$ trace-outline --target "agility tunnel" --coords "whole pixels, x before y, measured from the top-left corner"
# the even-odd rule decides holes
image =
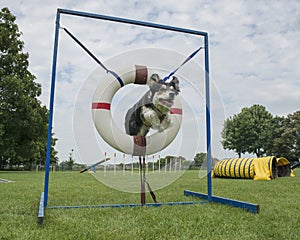
[[[238,158],[224,159],[219,161],[215,166],[212,173],[213,177],[241,178],[245,179],[264,180],[269,180],[274,179],[278,177],[283,177],[294,176],[290,163],[286,158],[280,157],[282,158],[277,158],[274,156],[267,156],[269,157],[255,158]]]

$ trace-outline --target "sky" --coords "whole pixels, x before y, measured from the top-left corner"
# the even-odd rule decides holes
[[[209,51],[211,91],[212,143],[212,155],[218,158],[237,156],[234,152],[224,150],[220,142],[224,119],[234,114],[238,114],[243,107],[249,107],[255,104],[261,104],[273,115],[285,116],[300,109],[300,72],[299,63],[300,53],[299,49],[300,37],[300,2],[296,0],[266,1],[217,1],[201,0],[177,1],[165,0],[127,1],[115,0],[95,1],[91,0],[81,1],[63,0],[65,1],[35,0],[22,1],[1,0],[1,7],[8,7],[15,16],[25,44],[25,51],[29,53],[30,70],[36,77],[42,88],[40,99],[43,105],[49,106],[49,97],[56,12],[57,8],[61,8],[150,22],[208,32],[209,36]],[[53,130],[58,139],[57,146],[60,161],[67,160],[70,152],[79,163],[92,163],[104,157],[104,153],[111,157],[116,152],[118,156],[122,156],[103,141],[95,129],[91,116],[90,104],[95,90],[106,74],[61,28],[59,42]],[[146,65],[153,68],[162,75],[167,74],[178,66],[187,56],[204,43],[201,37],[110,22],[83,18],[62,14],[60,24],[70,31],[110,68],[115,70],[138,64]],[[204,53],[201,51],[176,73],[180,80],[181,91],[180,96],[184,112],[182,126],[173,143],[163,151],[156,154],[162,156],[170,154],[180,155],[192,160],[196,152],[206,152],[205,123]],[[147,86],[126,86],[122,92],[118,92],[113,100],[112,115],[115,122],[123,130],[125,111],[147,91]]]

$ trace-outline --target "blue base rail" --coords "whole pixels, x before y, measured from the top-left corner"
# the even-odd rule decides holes
[[[145,205],[139,204],[109,204],[95,205],[91,205],[65,206],[49,206],[46,208],[51,209],[74,209],[85,208],[117,208],[136,207],[159,207],[164,206],[183,205],[203,204],[207,203],[207,201],[194,201],[192,202],[172,202],[152,203],[146,203]]]
[[[184,196],[189,196],[199,198],[203,200],[201,201],[177,202],[173,202],[151,203],[146,203],[145,205],[139,204],[112,204],[90,205],[85,205],[63,206],[48,206],[47,209],[70,209],[93,208],[122,208],[131,207],[129,208],[136,207],[157,207],[166,206],[183,205],[187,205],[202,204],[209,203],[209,198],[207,194],[200,193],[187,190],[184,190]],[[227,205],[245,210],[255,214],[259,213],[259,205],[251,203],[236,200],[215,196],[211,196],[211,202],[213,202]],[[42,192],[40,199],[40,203],[38,215],[38,223],[43,225],[44,217],[44,192]]]
[[[212,196],[211,202],[219,203],[221,204],[230,205],[230,206],[243,209],[255,214],[259,213],[259,205],[251,203],[241,201],[225,198],[220,197],[216,196]],[[190,196],[207,200],[209,199],[207,194],[204,194],[187,190],[184,190],[184,195],[186,196]]]

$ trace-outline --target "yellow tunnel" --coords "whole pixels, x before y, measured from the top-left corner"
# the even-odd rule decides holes
[[[248,178],[256,180],[270,180],[279,177],[289,176],[293,176],[293,173],[290,167],[290,164],[288,160],[284,158],[277,158],[277,160],[275,156],[267,156],[269,157],[255,158],[238,158],[224,159],[218,162],[215,166],[213,170],[213,177],[243,178]]]

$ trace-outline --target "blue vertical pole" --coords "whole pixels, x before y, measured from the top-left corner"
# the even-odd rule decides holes
[[[49,182],[50,162],[51,150],[52,130],[53,113],[54,97],[55,88],[56,68],[57,58],[58,44],[59,32],[60,12],[58,11],[57,10],[56,21],[55,35],[54,46],[53,56],[52,71],[50,97],[49,109],[48,130],[47,144],[46,157],[45,182],[44,180],[44,207],[46,207],[48,203],[48,192]]]
[[[205,81],[206,101],[206,122],[207,152],[207,185],[208,197],[208,201],[212,201],[212,183],[211,170],[212,166],[211,151],[211,129],[210,108],[210,87],[209,66],[209,50],[208,39],[208,35],[207,33],[204,37],[205,47]]]

